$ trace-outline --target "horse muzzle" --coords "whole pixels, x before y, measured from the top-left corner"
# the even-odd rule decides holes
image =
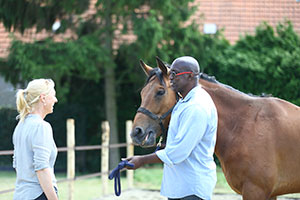
[[[154,130],[150,128],[147,128],[145,132],[144,128],[138,126],[134,128],[133,129],[131,133],[131,137],[134,145],[136,145],[147,148],[147,147],[151,147],[156,145],[156,134]]]

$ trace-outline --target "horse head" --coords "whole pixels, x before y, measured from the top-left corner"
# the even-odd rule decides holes
[[[142,61],[140,61],[140,65],[148,77],[145,85],[140,94],[141,96],[141,104],[134,118],[133,126],[131,134],[131,137],[135,145],[139,145],[143,147],[150,147],[156,145],[156,138],[166,133],[169,122],[172,109],[176,102],[176,94],[171,88],[169,79],[168,75],[169,71],[168,67],[157,57],[156,59],[157,63],[157,68],[153,68],[147,65]]]

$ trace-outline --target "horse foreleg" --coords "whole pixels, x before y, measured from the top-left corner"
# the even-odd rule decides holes
[[[243,200],[276,200],[276,197],[274,197],[270,199],[270,195],[264,190],[260,187],[254,184],[248,182],[243,185],[242,194]]]
[[[277,200],[277,197],[271,197],[273,198],[269,199],[270,200]]]

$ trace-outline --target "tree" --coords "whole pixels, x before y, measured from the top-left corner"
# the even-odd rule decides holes
[[[29,1],[5,1],[1,0],[0,19],[9,30],[18,30],[22,32],[27,28],[36,26],[38,31],[44,28],[49,30],[56,19],[62,20],[62,28],[58,29],[61,33],[69,27],[77,33],[77,39],[61,42],[54,42],[51,38],[30,44],[26,44],[16,40],[11,47],[11,52],[1,71],[10,80],[15,83],[24,82],[29,79],[44,76],[53,78],[58,84],[58,94],[67,101],[72,98],[70,92],[74,79],[99,82],[103,77],[105,85],[105,102],[106,118],[110,121],[111,133],[111,143],[118,143],[117,117],[116,88],[128,75],[133,68],[135,69],[140,57],[152,64],[156,54],[168,61],[180,55],[195,52],[195,46],[189,39],[197,40],[201,35],[197,32],[197,26],[194,24],[187,26],[182,25],[192,13],[193,8],[189,6],[190,0],[173,1],[169,0],[164,1],[108,0],[98,1],[96,5],[97,12],[87,20],[74,20],[74,14],[80,14],[89,4],[71,0]],[[113,44],[119,37],[118,31],[125,33],[132,30],[136,37],[136,41],[131,45],[124,45],[118,49],[113,48]],[[131,57],[137,58],[133,61],[127,56],[123,61],[127,63],[125,70],[120,70],[117,62],[121,52],[129,55],[125,48],[132,49]],[[116,165],[120,157],[117,150],[112,150],[111,156],[112,160],[111,167]],[[115,75],[117,68],[124,73],[116,80]],[[85,5],[81,9],[80,4]]]
[[[89,4],[89,0],[73,1],[75,0],[63,0],[59,1],[55,0],[46,0],[48,1],[40,0],[27,1],[25,0],[12,0],[8,1],[4,0],[0,0],[0,21],[2,21],[5,27],[10,31],[17,30],[24,34],[25,29],[36,27],[38,32],[44,29],[50,31],[52,30],[52,26],[56,19],[61,19],[63,24],[68,25],[68,28],[72,27],[73,15],[79,14],[86,10]]]

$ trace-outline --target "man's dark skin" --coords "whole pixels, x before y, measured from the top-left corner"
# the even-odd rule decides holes
[[[180,58],[175,60],[172,64],[170,68],[170,74],[169,76],[172,89],[176,92],[180,93],[183,99],[190,91],[191,90],[198,85],[198,79],[199,69],[197,64],[194,60],[189,58],[190,57],[182,57]],[[149,154],[141,156],[135,156],[124,159],[134,164],[134,168],[131,168],[127,167],[127,169],[137,169],[142,166],[146,164],[158,163],[162,163],[162,162],[156,154],[157,153],[151,153],[153,154]],[[176,74],[178,73],[185,72],[194,72],[192,73],[179,75],[177,76],[172,75],[172,72]]]

